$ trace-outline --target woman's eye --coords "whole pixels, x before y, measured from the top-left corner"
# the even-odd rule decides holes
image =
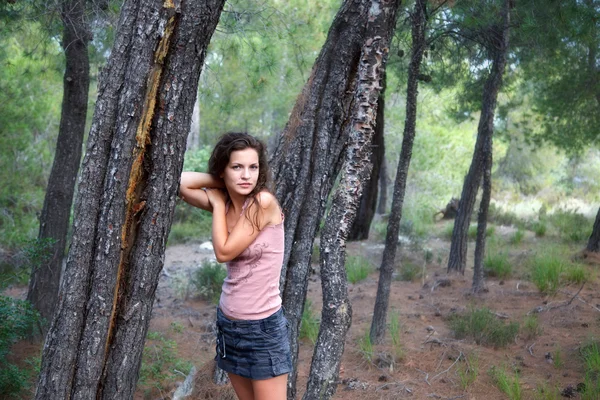
[[[233,166],[232,167],[233,170],[238,170],[240,167],[237,165]]]
[[[254,170],[258,170],[258,166],[251,166],[251,169]]]

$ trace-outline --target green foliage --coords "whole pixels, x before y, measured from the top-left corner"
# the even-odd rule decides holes
[[[0,266],[0,289],[4,288],[12,284],[23,285],[27,285],[31,274],[32,269],[36,269],[49,260],[54,242],[53,238],[41,239],[43,240],[36,239],[26,240],[19,245],[20,249],[20,253],[24,256],[19,262],[7,262]]]
[[[555,350],[554,350],[552,354],[554,367],[558,369],[563,368],[564,364],[561,347],[558,344]]]
[[[535,233],[536,237],[544,237],[547,231],[547,225],[545,221],[541,220],[536,222],[535,222],[532,227],[532,228]]]
[[[2,64],[0,71],[0,105],[0,164],[0,246],[12,250],[19,247],[26,239],[36,236],[39,224],[36,214],[41,211],[47,179],[52,164],[54,145],[58,129],[62,88],[61,66],[62,58],[58,42],[45,36],[39,23],[22,21],[18,34],[0,36],[0,60]]]
[[[507,395],[510,400],[521,400],[523,397],[522,391],[521,384],[517,371],[514,371],[514,375],[511,376],[506,370],[505,368],[498,368],[494,366],[489,370],[489,374],[498,388]]]
[[[525,235],[525,232],[521,229],[520,228],[510,237],[509,242],[509,243],[513,245],[517,245],[521,243]]]
[[[346,265],[345,265],[347,276],[347,280],[353,284],[361,281],[367,278],[367,277],[372,270],[372,267],[369,261],[365,258],[361,256],[348,256],[346,260]]]
[[[521,333],[526,340],[530,340],[535,338],[539,336],[543,333],[543,329],[540,325],[537,315],[529,315],[525,317],[522,327],[521,325]]]
[[[370,338],[369,330],[366,330],[364,335],[360,338],[358,343],[360,352],[362,356],[367,362],[372,363],[374,355],[374,348]]]
[[[314,264],[319,264],[320,262],[320,247],[318,244],[314,244],[313,246],[313,250],[311,256],[311,263]]]
[[[467,338],[471,338],[478,344],[496,347],[504,347],[513,342],[519,330],[519,324],[514,322],[506,324],[502,323],[488,308],[477,309],[470,307],[466,313],[452,315],[448,321],[449,326],[457,339]]]
[[[10,352],[10,347],[19,340],[25,339],[36,327],[40,322],[39,313],[33,309],[30,303],[4,296],[0,296],[0,332],[0,395],[14,395],[27,386],[33,372],[26,369],[22,369],[8,362],[7,357]]]
[[[468,234],[468,238],[472,240],[476,240],[477,234],[477,224],[473,224],[469,226]],[[488,238],[493,236],[495,232],[495,227],[493,226],[487,226],[486,231],[486,237],[489,237]]]
[[[387,231],[387,222],[385,221],[377,220],[379,221],[374,221],[371,225],[372,239],[378,241],[384,241],[386,237]]]
[[[145,346],[143,351],[142,360],[138,384],[138,388],[149,395],[153,390],[157,390],[161,392],[168,388],[181,378],[175,371],[180,371],[187,374],[192,368],[192,363],[182,359],[177,356],[177,343],[173,340],[169,339],[159,332],[148,332]]]
[[[400,265],[398,279],[402,281],[409,281],[407,282],[413,281],[421,276],[421,267],[413,263],[409,262],[405,262]]]
[[[390,315],[390,322],[389,329],[395,361],[400,361],[404,359],[405,355],[404,347],[402,341],[402,326],[400,322],[399,316],[397,312],[392,312]]]
[[[490,249],[485,257],[483,267],[485,272],[487,276],[493,277],[497,277],[501,279],[507,278],[511,275],[512,271],[512,265],[508,258],[508,252],[502,252],[494,251]]]
[[[600,344],[596,341],[593,341],[582,347],[580,351],[583,359],[585,372],[584,381],[584,389],[581,395],[581,399],[590,400],[600,398]]]
[[[171,245],[179,243],[183,243],[194,240],[210,240],[212,232],[212,217],[210,213],[192,206],[180,201],[175,210],[174,221],[168,239],[168,244]]]
[[[170,328],[171,330],[176,333],[183,333],[184,329],[185,329],[183,325],[181,323],[174,321],[172,323],[171,321]]]
[[[206,145],[196,149],[189,149],[185,154],[184,164],[183,169],[184,171],[207,172],[209,159],[212,152],[212,147]]]
[[[561,398],[560,390],[558,387],[550,388],[545,382],[543,384],[537,387],[534,396],[534,400],[560,400]]]
[[[226,269],[219,263],[204,260],[200,268],[196,270],[192,276],[192,283],[196,288],[199,294],[204,298],[215,304],[218,304],[220,298],[222,286],[227,274]]]
[[[479,358],[477,354],[472,354],[470,355],[462,356],[462,362],[458,364],[457,369],[457,373],[459,377],[460,385],[463,390],[465,390],[474,383],[478,376],[479,370]]]
[[[497,225],[506,226],[511,226],[519,224],[520,220],[517,215],[513,212],[505,211],[500,207],[493,203],[490,203],[488,213],[488,221]]]
[[[320,327],[320,321],[315,314],[315,312],[313,309],[312,303],[310,299],[306,299],[301,321],[299,337],[301,339],[305,338],[311,341],[313,345],[316,343],[317,338]]]
[[[542,254],[535,255],[531,261],[531,278],[534,283],[540,292],[551,295],[555,294],[560,286],[560,276],[564,269],[566,262],[554,254],[550,253],[542,253]]]
[[[591,233],[592,224],[590,222],[585,216],[575,211],[565,210],[558,210],[552,214],[548,214],[546,218],[549,223],[553,225],[558,233],[559,237],[568,242],[581,242],[587,240]]]
[[[589,281],[590,277],[589,271],[585,267],[581,265],[573,264],[568,264],[564,272],[564,280],[566,283],[570,283],[579,285],[585,282]]]

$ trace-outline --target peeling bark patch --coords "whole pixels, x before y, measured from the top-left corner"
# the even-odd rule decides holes
[[[161,78],[165,67],[164,62],[169,50],[177,20],[177,14],[173,13],[169,19],[165,28],[164,33],[156,49],[154,57],[154,63],[148,78],[146,94],[141,117],[136,133],[136,147],[134,151],[134,159],[130,174],[126,197],[126,214],[121,233],[121,253],[112,305],[110,322],[105,347],[105,365],[109,354],[108,350],[114,336],[119,304],[124,296],[125,284],[131,249],[135,240],[137,223],[144,209],[146,202],[140,198],[147,180],[147,172],[144,166],[144,162],[146,155],[147,145],[151,144],[151,131],[157,105],[157,95],[160,88]],[[172,0],[165,0],[164,8],[175,9]],[[136,311],[138,307],[134,306],[129,312]],[[128,320],[133,315],[125,315]]]

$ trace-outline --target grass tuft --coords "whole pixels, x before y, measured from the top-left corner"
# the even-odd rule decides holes
[[[543,333],[543,330],[539,323],[537,315],[530,315],[525,317],[523,324],[521,328],[521,333],[525,340],[530,340],[535,338],[539,336]]]
[[[501,391],[507,395],[510,400],[521,400],[523,397],[521,385],[518,374],[516,370],[512,376],[503,368],[498,368],[494,366],[490,369],[489,373],[493,380],[495,384]]]
[[[210,301],[215,304],[218,304],[220,298],[223,282],[227,275],[226,269],[220,264],[206,260],[204,260],[201,267],[193,273],[191,280],[193,285],[195,286],[199,294],[205,299]]]
[[[302,316],[299,335],[300,339],[306,338],[314,345],[316,342],[320,326],[320,320],[316,317],[311,300],[306,298],[306,300]]]
[[[491,277],[497,277],[501,279],[504,279],[510,276],[512,272],[512,266],[508,258],[508,252],[490,252],[486,256],[483,267],[486,274]]]
[[[361,281],[367,278],[372,269],[370,262],[365,258],[361,256],[348,256],[346,260],[346,266],[347,280],[353,284]]]
[[[478,344],[496,347],[504,347],[513,342],[519,330],[519,324],[514,322],[505,324],[501,321],[487,308],[478,309],[470,308],[465,314],[457,314],[451,317],[448,322],[450,328],[457,339],[467,338],[471,338]]]

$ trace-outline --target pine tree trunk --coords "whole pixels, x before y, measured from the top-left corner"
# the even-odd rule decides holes
[[[593,227],[592,235],[591,233],[586,249],[588,251],[597,253],[600,252],[600,207],[599,209]]]
[[[288,399],[296,398],[296,386],[298,351],[298,337],[306,296],[313,243],[332,187],[341,166],[341,156],[347,140],[347,133],[344,128],[351,110],[359,59],[362,46],[370,1],[364,0],[345,0],[333,22],[326,41],[316,61],[310,76],[292,111],[290,118],[276,145],[271,162],[273,169],[277,196],[285,214],[285,249],[281,283],[283,303],[290,326],[290,335],[293,369],[288,380]]]
[[[358,210],[356,216],[349,233],[348,240],[352,241],[368,239],[370,227],[376,210],[377,204],[378,187],[380,180],[380,172],[385,150],[384,143],[384,131],[385,125],[384,121],[385,97],[385,77],[384,75],[381,93],[378,100],[378,104],[376,120],[372,142],[372,157],[371,161],[372,169],[370,176],[364,188]]]
[[[493,135],[493,123],[498,93],[502,83],[502,76],[505,68],[508,43],[509,0],[505,0],[503,20],[499,26],[490,27],[488,31],[491,39],[487,45],[492,61],[491,72],[484,85],[482,108],[478,128],[478,132],[472,162],[464,183],[453,230],[448,265],[448,272],[459,272],[463,274],[466,266],[467,242],[468,229],[479,186],[483,175],[486,162],[485,146],[490,141]]]
[[[44,334],[47,330],[57,304],[63,260],[67,241],[68,228],[75,184],[81,158],[87,111],[89,84],[90,83],[88,46],[91,36],[85,10],[85,1],[73,0],[65,0],[62,5],[63,36],[62,44],[65,54],[65,71],[63,79],[63,99],[61,111],[61,118],[53,165],[50,174],[42,211],[40,218],[40,227],[38,237],[39,242],[51,240],[50,257],[31,273],[27,298],[47,322],[41,326]]]
[[[347,126],[349,137],[341,179],[333,198],[331,209],[327,217],[325,227],[320,239],[321,255],[320,265],[323,294],[323,304],[320,329],[314,351],[307,388],[303,399],[330,399],[336,391],[341,359],[347,332],[351,323],[352,310],[347,293],[345,262],[345,242],[359,205],[361,193],[368,181],[372,166],[371,148],[376,120],[379,96],[383,87],[382,82],[390,44],[395,26],[397,11],[401,0],[378,1],[374,0],[369,11],[368,23],[358,71],[358,82],[350,122]]]
[[[402,146],[394,187],[391,210],[388,222],[385,245],[381,266],[372,323],[370,330],[370,338],[373,343],[380,343],[384,338],[392,275],[394,270],[399,230],[407,178],[411,157],[416,128],[418,85],[418,77],[426,43],[425,34],[427,22],[426,15],[426,0],[417,0],[412,15],[412,46],[411,59],[408,73],[406,115]]]
[[[377,208],[377,214],[385,214],[387,206],[388,177],[387,169],[387,165],[385,155],[385,141],[383,137],[382,146],[382,151],[383,155],[381,161],[381,166],[380,168],[378,196],[379,198]]]
[[[132,399],[134,393],[155,292],[164,259],[164,251],[173,216],[186,141],[200,73],[208,43],[217,23],[225,0],[209,0],[175,5],[157,0],[128,1],[123,4],[115,42],[107,65],[100,76],[98,98],[80,178],[76,204],[73,234],[59,305],[46,339],[35,399]]]
[[[472,288],[472,292],[477,293],[484,291],[485,287],[484,276],[483,262],[485,254],[486,235],[487,225],[487,219],[491,195],[492,184],[491,179],[492,155],[492,136],[484,147],[483,156],[484,165],[483,184],[483,191],[478,216],[478,221],[476,243],[474,262],[474,270]]]

